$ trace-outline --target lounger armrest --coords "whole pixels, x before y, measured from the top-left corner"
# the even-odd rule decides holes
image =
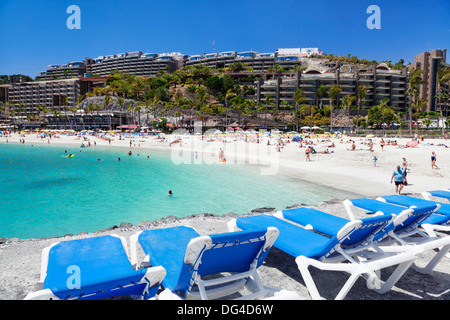
[[[340,241],[341,241],[350,234],[353,230],[357,229],[362,225],[362,221],[360,220],[352,220],[347,223],[338,231],[337,235],[337,239]]]
[[[355,216],[354,215],[351,208],[353,206],[352,202],[348,199],[343,201],[343,204],[346,211],[350,220],[355,220]]]
[[[264,247],[264,251],[266,251],[270,249],[272,247],[276,240],[279,234],[279,230],[277,228],[273,227],[269,227],[267,228],[266,237],[266,242]]]
[[[41,259],[41,265],[40,280],[38,281],[38,285],[42,290],[43,288],[44,282],[47,275],[47,270],[49,257],[49,253],[51,249],[51,248],[60,243],[59,241],[54,243],[53,243],[49,246],[45,248],[42,250]]]
[[[234,218],[227,223],[227,227],[229,232],[233,232],[240,231],[241,229],[237,227],[236,220],[236,218]]]
[[[149,284],[153,287],[156,285],[160,285],[166,275],[166,269],[161,266],[155,266],[157,267],[152,267],[148,268],[147,273],[146,271],[145,278],[151,283]]]
[[[427,200],[431,200],[431,196],[432,197],[430,193],[425,191],[426,192],[422,192],[422,194],[423,198]]]
[[[403,223],[405,220],[409,218],[414,211],[412,208],[407,208],[409,209],[406,209],[396,216],[393,221],[395,227]]]
[[[28,293],[24,300],[60,300],[57,296],[56,297],[50,289],[44,289],[34,292],[32,292]]]
[[[137,255],[137,244],[139,236],[142,232],[142,231],[139,232],[134,234],[130,236],[130,243],[131,257],[130,261],[133,267],[133,269],[137,269],[138,268]]]
[[[198,258],[201,254],[203,250],[210,248],[212,245],[212,239],[208,236],[202,236],[191,239],[187,247],[184,259],[184,263],[190,266],[193,266],[196,262]]]

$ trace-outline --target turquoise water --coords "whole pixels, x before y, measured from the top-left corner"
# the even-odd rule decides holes
[[[278,176],[262,176],[258,167],[243,165],[174,164],[169,153],[160,153],[153,151],[135,150],[132,156],[127,155],[128,150],[94,148],[86,149],[43,146],[0,144],[0,237],[36,238],[95,231],[125,222],[136,223],[147,220],[155,220],[170,215],[180,217],[203,212],[222,214],[232,212],[240,214],[249,212],[253,209],[268,206],[282,209],[289,205],[304,203],[313,204],[333,198],[346,198],[350,194],[336,190],[332,190],[306,182]],[[65,151],[76,155],[72,158],[62,157]],[[173,196],[168,196],[168,189],[173,190]]]

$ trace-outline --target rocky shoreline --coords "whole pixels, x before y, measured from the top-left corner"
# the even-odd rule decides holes
[[[274,213],[271,207],[256,208],[247,214],[240,215],[233,213],[222,215],[217,215],[210,213],[202,213],[181,217],[169,216],[153,221],[144,221],[134,225],[127,222],[91,233],[82,232],[76,235],[66,235],[62,237],[51,237],[36,239],[3,239],[0,245],[0,300],[22,300],[29,292],[37,290],[36,284],[40,277],[41,250],[55,242],[102,235],[107,234],[116,234],[124,237],[129,241],[130,236],[142,230],[149,229],[172,227],[183,225],[195,228],[200,235],[228,232],[227,224],[231,219],[243,216]],[[406,272],[394,288],[382,296],[368,289],[364,280],[359,280],[347,296],[347,300],[450,300],[450,259],[444,258],[438,266],[429,274],[423,275],[411,269]],[[258,271],[264,285],[297,292],[305,300],[311,299],[293,257],[277,249],[273,248]],[[336,293],[337,288],[345,282],[347,275],[339,273],[322,272],[318,270],[314,275],[319,289],[326,299],[332,299]],[[315,208],[341,217],[348,218],[341,200],[335,199],[319,203]],[[363,210],[355,210],[356,218],[368,217]],[[426,253],[422,259],[430,259],[433,253]],[[138,259],[144,259],[143,253],[138,251]],[[295,204],[287,208],[299,207]]]

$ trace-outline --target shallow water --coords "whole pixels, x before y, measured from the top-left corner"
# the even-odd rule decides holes
[[[169,153],[135,149],[132,156],[127,155],[128,149],[62,147],[0,144],[0,237],[36,238],[95,231],[125,222],[136,223],[147,220],[156,220],[169,215],[180,217],[203,212],[221,215],[231,212],[241,214],[249,212],[253,209],[267,206],[282,209],[289,205],[304,203],[313,205],[325,200],[349,197],[348,193],[277,175],[261,175],[259,166],[228,164],[174,164]],[[66,151],[76,155],[71,159],[63,157]],[[174,195],[168,196],[168,189],[173,190]]]

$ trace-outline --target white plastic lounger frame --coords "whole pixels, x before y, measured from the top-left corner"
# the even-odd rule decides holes
[[[433,237],[417,228],[401,234],[396,234],[393,230],[389,233],[393,241],[384,240],[378,243],[382,250],[388,252],[408,252],[414,255],[417,259],[423,253],[432,250],[438,250],[435,256],[423,267],[419,267],[415,261],[412,265],[413,269],[420,273],[425,274],[429,273],[446,255],[450,249],[450,237]],[[410,215],[416,207],[412,206],[406,209],[393,219],[394,227],[404,222]],[[344,205],[350,217],[355,217],[351,211],[352,202],[348,200],[344,200]],[[380,197],[375,200],[383,202],[387,202],[382,198]],[[381,211],[374,214],[383,214]],[[437,210],[440,206],[438,203],[436,209]],[[391,245],[396,243],[399,245]]]
[[[368,251],[370,244],[364,246],[364,249],[357,248],[345,250],[339,245],[334,248],[334,252],[339,253],[340,258],[332,257],[323,257],[319,260],[302,256],[295,257],[295,261],[308,289],[310,295],[313,300],[323,299],[319,292],[310,272],[308,267],[312,266],[324,271],[337,271],[349,273],[350,275],[344,285],[336,296],[334,300],[343,300],[360,276],[365,277],[368,288],[378,293],[383,294],[390,290],[410,267],[415,259],[414,255],[409,252],[393,253],[385,253],[373,245],[374,252]],[[381,270],[393,266],[397,266],[395,270],[386,281],[381,281]],[[353,223],[358,223],[355,221],[347,224],[339,233],[338,237],[347,236],[349,230],[353,229]],[[236,223],[236,219],[233,219],[227,223],[229,231],[236,231],[240,230]],[[365,259],[364,254],[366,252],[371,259]]]

